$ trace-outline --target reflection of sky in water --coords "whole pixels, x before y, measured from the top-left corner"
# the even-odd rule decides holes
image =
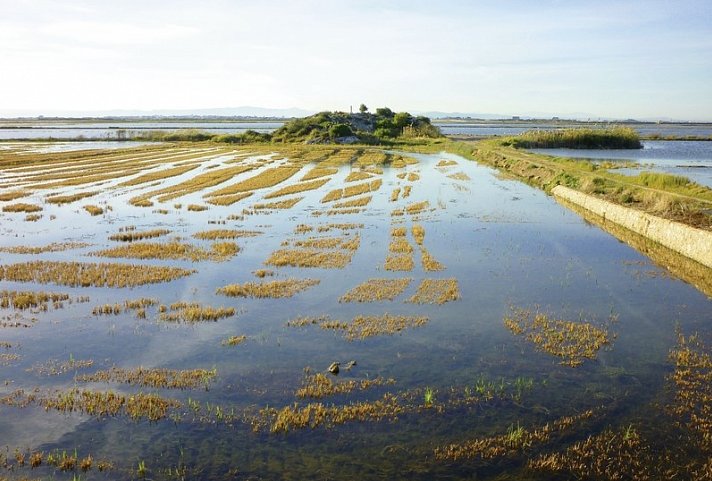
[[[598,160],[623,161],[634,161],[643,165],[638,169],[620,169],[615,171],[627,175],[633,175],[641,171],[655,171],[685,176],[700,184],[712,187],[712,142],[706,141],[643,141],[644,149],[598,150],[576,149],[532,149],[532,151],[554,156]]]
[[[73,386],[72,376],[42,377],[24,372],[32,365],[52,359],[93,359],[97,369],[114,365],[126,367],[217,368],[220,376],[209,391],[180,391],[163,393],[184,400],[188,398],[237,406],[290,404],[306,365],[321,371],[333,361],[357,360],[358,368],[344,377],[395,377],[398,389],[428,386],[440,388],[472,382],[479,376],[515,378],[520,375],[549,381],[555,386],[542,401],[556,417],[591,402],[582,383],[595,382],[598,396],[615,396],[617,387],[608,381],[609,370],[623,370],[638,378],[642,386],[659,386],[668,369],[667,355],[674,342],[676,324],[685,330],[709,318],[710,300],[685,283],[667,278],[634,275],[643,256],[554,202],[546,194],[517,182],[498,179],[493,170],[448,154],[415,156],[422,162],[406,169],[421,173],[408,200],[389,201],[393,188],[410,184],[395,177],[402,170],[386,168],[382,186],[363,215],[311,216],[327,207],[319,201],[331,189],[341,187],[350,167],[344,166],[322,189],[299,194],[306,198],[290,210],[247,216],[244,220],[213,224],[262,200],[262,192],[232,206],[212,206],[205,212],[187,212],[188,203],[205,203],[200,192],[147,208],[132,207],[125,201],[137,194],[192,177],[197,171],[142,189],[108,191],[92,198],[61,207],[46,204],[39,223],[23,222],[24,214],[2,214],[2,246],[84,240],[95,244],[87,248],[42,255],[43,259],[97,262],[88,253],[114,244],[106,238],[123,226],[134,225],[140,230],[163,226],[187,240],[196,231],[217,228],[262,230],[263,236],[237,239],[242,251],[229,262],[210,262],[106,260],[194,268],[198,273],[173,282],[128,289],[89,288],[83,289],[0,282],[0,289],[39,289],[91,296],[91,302],[41,314],[31,329],[1,329],[0,340],[19,344],[20,362],[1,368],[2,378],[15,381],[0,390],[3,394],[18,388]],[[361,246],[345,270],[278,268],[276,279],[314,277],[322,283],[290,299],[240,299],[216,295],[218,286],[255,280],[253,273],[284,240],[291,239],[298,223],[362,222]],[[510,306],[532,306],[537,304],[567,319],[605,319],[612,313],[619,315],[614,346],[578,370],[567,369],[515,339],[502,325]],[[70,422],[61,445],[68,449],[95,432],[116,430],[131,438],[133,444],[110,445],[117,438],[96,436],[96,451],[142,455],[153,447],[149,432],[164,440],[177,436],[192,445],[222,434],[209,428],[194,430],[189,426],[148,425],[111,420],[84,423],[75,430]],[[384,271],[394,208],[428,199],[432,210],[422,214],[426,249],[448,269],[441,272],[423,272],[416,249],[416,270],[405,274]],[[183,301],[235,307],[240,314],[217,322],[192,325],[156,323],[157,310],[148,308],[149,320],[136,320],[131,312],[115,316],[92,317],[92,306],[151,296],[166,304]],[[395,335],[348,342],[335,333],[313,327],[287,328],[284,322],[297,316],[327,315],[344,321],[360,314],[384,314],[429,315],[430,324]],[[366,304],[337,302],[341,295],[370,277],[413,277],[412,285],[396,301]],[[32,409],[21,411],[2,408],[2,440],[10,446],[29,441],[56,442],[58,435],[29,423],[34,436],[20,435],[25,416],[62,417]],[[410,304],[402,302],[414,293],[421,279],[457,277],[463,299],[440,306]],[[113,206],[104,216],[92,217],[80,207],[87,203]],[[232,349],[220,345],[222,339],[245,333],[249,341]],[[495,414],[487,426],[501,430],[511,423],[505,408],[499,423]],[[37,258],[2,253],[2,264]],[[353,450],[352,463],[370,464],[369,456]],[[458,160],[459,165],[440,169],[434,166],[442,158]],[[285,449],[296,449],[299,437],[280,440]],[[447,176],[462,171],[473,180],[460,182]],[[272,441],[252,445],[253,453],[267,448]],[[306,166],[287,182],[294,183],[312,166]],[[419,431],[403,419],[397,429]],[[125,393],[135,389],[124,386],[110,386]],[[152,212],[160,207],[170,211],[166,216]],[[206,165],[222,163],[228,156],[209,161]],[[406,214],[401,225],[413,225]],[[29,200],[41,203],[44,193]],[[252,176],[252,171],[227,183]],[[449,428],[457,435],[459,422]],[[210,242],[190,240],[206,247]]]

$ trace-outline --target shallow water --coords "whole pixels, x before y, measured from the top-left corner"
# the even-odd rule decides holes
[[[685,176],[702,185],[712,187],[712,143],[707,141],[643,141],[643,149],[622,149],[604,150],[582,149],[530,149],[534,152],[560,157],[580,158],[598,161],[604,160],[611,161],[633,161],[641,164],[639,168],[628,168],[618,169],[617,172],[628,175],[633,175],[642,171],[653,171]]]
[[[643,433],[668,433],[671,421],[663,413],[671,367],[667,354],[676,344],[676,332],[710,334],[712,300],[623,243],[564,208],[542,192],[515,181],[501,180],[494,171],[454,155],[412,155],[420,161],[404,170],[419,172],[421,179],[410,183],[395,176],[405,169],[385,168],[382,185],[363,214],[315,216],[327,191],[340,187],[351,168],[344,165],[323,188],[300,194],[306,197],[291,209],[226,221],[277,188],[262,190],[235,205],[188,213],[185,205],[204,202],[199,192],[154,207],[169,210],[164,216],[126,203],[143,188],[113,189],[106,183],[100,196],[64,206],[46,205],[38,222],[23,222],[24,214],[0,213],[0,247],[79,241],[93,243],[88,247],[43,255],[0,254],[3,265],[34,259],[108,261],[87,254],[113,245],[108,236],[131,224],[141,231],[161,226],[186,239],[196,232],[217,227],[264,231],[264,235],[236,240],[243,250],[229,262],[149,261],[120,260],[116,261],[193,268],[199,272],[173,282],[130,289],[76,288],[0,281],[0,289],[56,291],[91,299],[37,315],[30,328],[0,328],[0,341],[10,342],[20,359],[0,367],[0,398],[17,389],[69,388],[75,385],[74,372],[48,377],[26,370],[49,360],[92,359],[95,365],[79,374],[113,366],[217,369],[218,375],[207,390],[159,390],[101,383],[78,386],[120,392],[155,392],[187,403],[188,398],[239,413],[309,402],[295,399],[306,366],[323,373],[332,361],[357,361],[357,365],[337,379],[395,378],[397,384],[334,397],[336,404],[377,399],[387,392],[397,393],[405,404],[423,404],[424,389],[433,389],[436,409],[420,407],[391,420],[359,422],[274,434],[224,422],[213,416],[198,420],[185,405],[174,418],[153,423],[46,411],[39,407],[16,408],[0,405],[0,437],[11,458],[14,450],[63,450],[110,460],[116,467],[105,475],[92,470],[92,476],[110,479],[135,479],[138,462],[145,461],[151,479],[177,479],[168,468],[185,467],[188,479],[473,479],[517,479],[531,455],[557,451],[604,428],[634,425]],[[256,280],[252,274],[285,239],[301,238],[293,233],[298,224],[320,225],[336,222],[363,223],[360,247],[346,269],[274,268],[277,278],[318,278],[322,283],[289,299],[247,299],[223,297],[214,292],[223,285]],[[502,323],[513,307],[538,307],[558,318],[608,326],[616,338],[593,359],[574,369],[512,334]],[[506,433],[513,426],[537,426],[599,406],[605,415],[597,422],[554,442],[496,460],[437,461],[432,453],[436,447],[463,440]],[[147,319],[136,319],[132,312],[98,317],[91,314],[93,306],[143,297],[158,298],[162,304],[184,301],[237,308],[238,315],[212,323],[172,324],[157,321],[157,309],[149,307]],[[284,323],[299,316],[327,316],[346,321],[355,316],[382,313],[429,316],[428,324],[392,335],[352,341],[316,326],[288,327]],[[423,225],[427,250],[447,268],[440,272],[424,272],[416,252],[413,272],[384,271],[391,226]],[[410,287],[393,301],[366,303],[339,303],[340,295],[373,277],[413,277]],[[461,406],[445,405],[451,389],[473,388],[482,378],[499,384],[506,393],[515,393],[518,379],[532,382],[518,397]],[[425,278],[457,278],[462,299],[440,305],[418,305],[404,302]],[[417,216],[391,217],[391,210],[426,199],[432,209]],[[79,206],[88,203],[112,206],[102,217],[92,217]],[[390,202],[392,189],[412,184],[411,197]],[[230,335],[247,335],[247,341],[233,348],[220,345]],[[154,189],[192,177],[192,172],[145,189]],[[457,161],[455,167],[435,167],[441,158]],[[462,181],[447,176],[463,172],[472,180]],[[29,470],[18,468],[9,477],[30,475]],[[313,166],[306,166],[287,183],[293,183]],[[55,479],[72,479],[71,473],[55,472]],[[221,164],[228,157],[216,157],[205,165]],[[44,466],[33,473],[47,475],[54,471]],[[43,203],[43,195],[37,194],[27,202]],[[255,172],[242,174],[228,183],[252,176]],[[0,317],[16,312],[0,308]]]

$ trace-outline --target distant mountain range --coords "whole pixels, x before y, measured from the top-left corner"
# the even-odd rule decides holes
[[[291,118],[313,115],[316,111],[298,108],[269,108],[250,106],[235,107],[196,109],[119,110],[95,111],[82,110],[70,111],[26,111],[0,110],[0,118],[11,118],[62,117],[71,118],[130,117],[180,117],[185,118],[240,117]],[[603,117],[581,112],[562,114],[554,114],[543,112],[523,112],[517,115],[492,113],[468,112],[418,111],[411,111],[412,114],[426,116],[432,119],[457,118],[464,118],[490,120],[504,120],[516,118],[523,120],[537,119],[541,120],[557,118],[564,120],[613,121],[632,120],[609,117]],[[634,120],[646,122],[664,121],[669,122],[685,122],[685,120],[663,117],[659,118],[640,118]]]

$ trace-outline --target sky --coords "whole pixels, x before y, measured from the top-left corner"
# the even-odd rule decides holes
[[[712,121],[712,2],[708,0],[487,1],[363,0],[202,0],[118,0],[0,0],[0,116],[65,115],[80,112],[180,110],[252,106],[271,108],[298,108],[314,111],[355,109],[361,102],[372,108],[389,105],[393,110],[453,112],[572,117],[701,120]]]

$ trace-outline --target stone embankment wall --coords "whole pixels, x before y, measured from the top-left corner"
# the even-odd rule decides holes
[[[578,191],[560,185],[551,190],[555,197],[579,206],[601,217],[605,220],[622,226],[702,264],[703,265],[712,268],[712,232],[695,228],[612,203]]]

